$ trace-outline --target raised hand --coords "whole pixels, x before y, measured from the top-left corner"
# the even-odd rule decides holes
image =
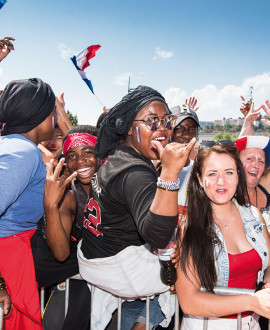
[[[61,173],[65,159],[63,158],[62,158],[57,165],[54,171],[53,170],[53,160],[51,160],[47,169],[46,181],[45,183],[44,206],[50,206],[50,207],[54,206],[58,206],[58,205],[62,198],[64,194],[66,188],[69,183],[76,177],[77,173],[77,172],[72,173],[69,177],[67,177],[63,175],[61,175]]]
[[[197,99],[195,97],[191,97],[188,99],[186,99],[185,104],[189,106],[192,110],[196,111],[200,108],[199,107],[195,108],[197,104]]]
[[[265,102],[267,106],[267,108],[264,104],[262,105],[261,105],[259,109],[263,109],[268,117],[270,117],[270,101],[268,100],[265,101]],[[270,120],[266,119],[261,119],[262,122],[269,126],[270,126]]]
[[[72,125],[69,119],[65,110],[65,104],[64,97],[64,93],[61,93],[59,98],[56,97],[56,107],[57,119],[57,123],[63,134],[66,134],[69,129],[72,128]]]
[[[250,109],[248,113],[247,112],[245,120],[253,124],[253,123],[257,118],[258,120],[258,118],[260,114],[260,108],[256,109],[254,109],[254,103],[253,101],[250,105]],[[244,103],[243,101],[242,105]],[[241,108],[240,109],[241,111]]]
[[[243,96],[240,96],[242,100],[242,103],[240,107],[240,110],[244,115],[246,117],[250,110],[250,102],[247,102]]]
[[[12,42],[10,42],[16,40],[12,37],[5,37],[4,39],[0,39],[0,62],[9,54],[11,50],[14,50],[14,47]]]
[[[159,141],[151,141],[152,144],[154,144],[159,154],[162,165],[162,174],[166,171],[168,175],[173,177],[181,171],[185,164],[187,160],[192,149],[196,142],[195,136],[187,145],[174,142],[167,144],[164,149]]]

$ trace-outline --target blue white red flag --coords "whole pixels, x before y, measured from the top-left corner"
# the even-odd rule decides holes
[[[99,45],[94,45],[90,46],[86,49],[79,52],[74,55],[71,59],[81,77],[85,82],[92,92],[94,95],[93,87],[91,82],[87,77],[84,71],[87,67],[90,65],[89,60],[94,57],[96,52],[101,46]]]
[[[8,0],[0,0],[0,9],[4,6],[7,1]]]

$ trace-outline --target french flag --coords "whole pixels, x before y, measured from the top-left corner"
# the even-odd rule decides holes
[[[0,0],[0,9],[4,6],[7,1],[5,0]]]
[[[79,52],[74,55],[71,59],[81,77],[85,82],[92,92],[94,95],[93,87],[91,82],[87,77],[84,71],[88,66],[90,66],[89,60],[94,57],[96,52],[101,46],[99,45],[93,45],[91,46],[90,46],[86,49]]]

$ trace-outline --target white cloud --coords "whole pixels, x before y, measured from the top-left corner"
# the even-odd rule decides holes
[[[155,53],[156,55],[152,58],[155,60],[159,57],[164,58],[162,59],[167,59],[173,57],[173,52],[169,51],[161,50],[160,47],[156,47],[155,49]]]
[[[124,73],[123,73],[115,77],[114,78],[114,82],[116,85],[123,86],[128,85],[129,76],[130,77],[132,77],[132,74],[130,72],[126,72]]]
[[[207,85],[201,89],[196,89],[189,95],[187,95],[186,91],[176,87],[172,87],[167,90],[164,95],[170,107],[174,106],[180,103],[184,103],[186,98],[190,96],[194,96],[197,98],[199,107],[198,114],[200,120],[212,120],[226,118],[237,118],[242,116],[240,110],[241,100],[240,95],[246,96],[249,92],[249,87],[253,86],[253,95],[255,104],[255,108],[257,108],[266,101],[265,100],[270,98],[270,72],[266,72],[252,77],[245,78],[240,86],[231,85],[227,85],[222,88],[218,89],[215,85],[211,84]]]
[[[114,77],[114,83],[119,86],[127,86],[128,84],[129,76],[130,78],[130,82],[131,88],[134,86],[136,86],[142,81],[145,79],[144,72],[140,71],[139,73],[135,75],[130,72],[128,72],[122,73]]]
[[[58,46],[59,52],[60,50],[60,55],[62,59],[67,59],[71,57],[75,52],[70,48],[64,44],[63,43],[59,43]]]

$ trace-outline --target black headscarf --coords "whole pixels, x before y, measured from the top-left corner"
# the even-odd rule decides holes
[[[117,104],[112,108],[102,122],[98,133],[96,146],[95,147],[95,154],[96,158],[105,159],[110,151],[120,144],[120,141],[125,139],[132,124],[134,119],[139,111],[148,104],[154,101],[160,101],[164,103],[168,107],[163,96],[158,92],[150,87],[144,86],[138,86],[137,88],[132,90]]]
[[[41,79],[36,78],[21,80],[15,80],[9,83],[5,88],[0,98],[0,122],[6,123],[2,131],[2,135],[6,135],[16,133],[25,133],[30,131],[41,123],[50,115],[54,108],[55,104],[55,96],[50,86],[42,81]]]

